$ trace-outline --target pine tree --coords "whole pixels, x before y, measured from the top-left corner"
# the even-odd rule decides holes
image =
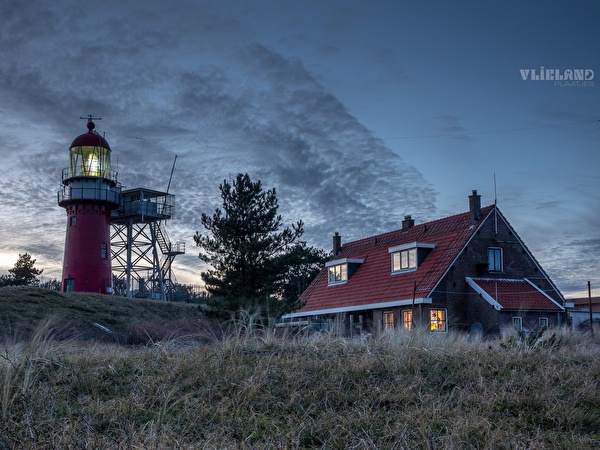
[[[39,281],[36,277],[42,274],[43,269],[39,270],[34,267],[36,260],[31,258],[31,254],[26,253],[22,254],[19,254],[19,257],[13,268],[9,269],[9,275],[1,277],[0,284],[7,285],[17,285],[21,286],[26,285],[38,285]]]
[[[313,249],[298,241],[303,232],[302,220],[280,231],[283,219],[278,213],[278,204],[275,188],[264,191],[260,181],[252,182],[248,174],[238,174],[232,183],[226,180],[219,186],[223,209],[216,209],[213,215],[202,214],[201,223],[211,235],[203,235],[197,232],[193,239],[202,250],[199,255],[200,259],[212,267],[200,275],[211,297],[206,303],[216,312],[225,318],[231,313],[242,311],[259,314],[263,318],[278,317],[298,306],[297,300],[289,286],[290,268],[299,262],[298,256],[302,254],[305,258],[320,254],[318,250]]]

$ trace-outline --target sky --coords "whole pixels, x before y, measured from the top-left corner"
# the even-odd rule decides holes
[[[586,296],[588,279],[596,293],[600,287],[600,26],[600,3],[594,0],[569,2],[439,1],[318,0],[212,1],[106,0],[101,2],[0,0],[0,152],[1,158],[0,274],[12,267],[21,253],[30,253],[46,279],[60,279],[66,223],[66,212],[57,205],[57,195],[72,139],[86,131],[84,116],[102,117],[95,126],[112,147],[112,162],[124,187],[165,190],[177,154],[170,192],[176,195],[176,213],[167,225],[171,241],[187,241],[186,254],[177,257],[173,266],[179,283],[199,284],[202,267],[192,236],[203,229],[199,217],[221,206],[219,184],[239,172],[261,180],[265,189],[275,188],[285,225],[304,220],[306,242],[329,251],[335,231],[348,241],[400,228],[406,214],[418,223],[468,211],[468,195],[477,188],[484,205],[496,203],[530,250],[566,297]],[[586,79],[577,82],[535,79],[542,67],[555,77],[582,70]]]

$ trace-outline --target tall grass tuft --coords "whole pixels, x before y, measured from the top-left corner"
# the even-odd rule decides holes
[[[1,402],[2,418],[6,419],[10,414],[11,408],[16,402],[25,400],[29,396],[37,381],[39,372],[41,367],[52,365],[60,365],[59,360],[70,345],[72,341],[58,341],[54,339],[56,327],[61,325],[58,316],[52,316],[44,320],[40,321],[33,331],[29,340],[22,342],[13,340],[12,344],[5,343],[0,359],[0,367],[3,373],[2,398]]]

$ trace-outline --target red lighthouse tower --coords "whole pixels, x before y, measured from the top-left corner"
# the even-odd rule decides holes
[[[121,187],[117,180],[117,173],[111,169],[110,160],[111,150],[107,141],[96,132],[93,120],[99,119],[89,115],[87,124],[88,132],[76,137],[70,147],[70,166],[62,171],[62,188],[58,193],[58,204],[67,210],[67,223],[62,278],[62,292],[72,291],[106,293],[112,293],[112,285],[110,235],[111,211],[119,206],[121,194]]]

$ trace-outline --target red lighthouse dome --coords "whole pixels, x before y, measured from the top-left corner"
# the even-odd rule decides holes
[[[92,120],[87,123],[88,132],[80,135],[73,140],[71,147],[82,147],[87,146],[98,147],[102,147],[110,150],[110,146],[106,140],[96,132],[94,131],[95,127],[95,124]]]

